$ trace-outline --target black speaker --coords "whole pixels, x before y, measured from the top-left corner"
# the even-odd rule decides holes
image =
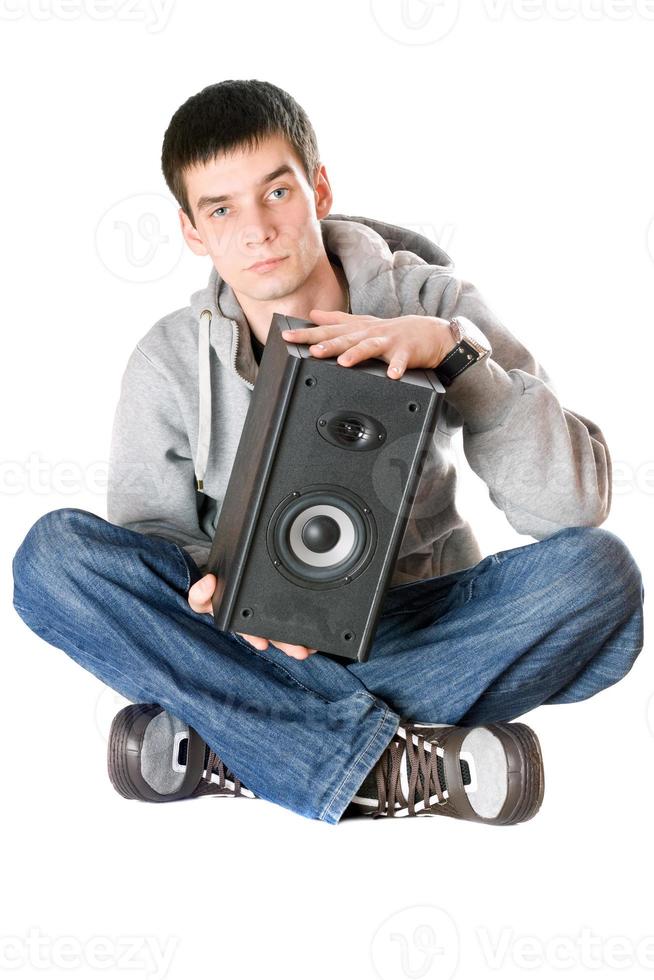
[[[332,358],[314,358],[308,345],[284,340],[282,330],[316,327],[312,322],[275,313],[272,321],[213,540],[206,571],[216,574],[217,585],[212,604],[217,628],[300,645],[359,662],[367,659],[437,419],[438,402],[445,390],[432,370],[409,369],[396,381],[387,376],[388,363],[375,357],[346,368]],[[398,467],[402,480],[387,479],[392,467]]]

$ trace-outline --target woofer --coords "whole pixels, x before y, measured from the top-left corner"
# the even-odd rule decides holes
[[[322,485],[292,492],[290,496],[281,501],[272,516],[267,533],[267,548],[274,566],[279,573],[298,585],[323,588],[349,583],[364,570],[376,548],[377,538],[376,527],[371,510],[357,495],[341,486]]]

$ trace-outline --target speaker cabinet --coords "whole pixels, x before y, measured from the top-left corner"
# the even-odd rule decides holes
[[[408,369],[398,381],[387,377],[387,363],[375,357],[346,368],[332,358],[314,358],[308,345],[284,340],[281,331],[316,327],[312,322],[275,313],[272,322],[213,539],[207,567],[218,578],[213,600],[213,614],[217,628],[305,646],[349,660],[366,661],[398,554],[436,422],[438,402],[445,390],[432,370]]]

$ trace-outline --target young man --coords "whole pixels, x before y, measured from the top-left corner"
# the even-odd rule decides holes
[[[436,814],[495,824],[514,824],[534,816],[544,796],[542,759],[537,736],[527,725],[508,721],[541,704],[572,702],[590,697],[626,675],[642,647],[642,580],[630,551],[615,534],[599,528],[611,508],[611,463],[605,439],[594,422],[560,405],[550,378],[525,347],[495,318],[473,285],[454,276],[449,256],[423,236],[370,218],[330,215],[332,192],[308,116],[287,93],[267,82],[228,80],[202,90],[177,109],[164,136],[163,174],[178,203],[182,234],[194,254],[212,257],[210,281],[186,306],[162,318],[139,340],[126,367],[112,435],[107,520],[73,507],[49,512],[33,525],[14,557],[15,608],[30,627],[133,702],[116,715],[110,735],[109,772],[116,789],[128,798],[163,801],[213,793],[262,797],[308,817],[336,824],[345,813],[386,816]],[[217,582],[205,565],[274,312],[311,320],[314,356],[335,356],[345,369],[370,356],[385,360],[391,383],[409,368],[434,368],[447,386],[444,403],[368,662],[347,664],[292,642],[219,631],[213,622],[211,596]],[[513,527],[536,541],[482,558],[471,527],[457,512],[450,441],[462,426],[465,456]]]

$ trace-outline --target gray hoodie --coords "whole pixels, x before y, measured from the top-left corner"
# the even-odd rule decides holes
[[[352,313],[388,318],[411,314],[449,318],[457,314],[464,328],[483,340],[492,353],[457,376],[441,400],[437,424],[391,580],[391,586],[446,574],[475,564],[483,558],[471,526],[456,510],[456,475],[451,440],[462,426],[464,455],[473,471],[488,485],[490,498],[517,532],[541,539],[566,526],[602,524],[611,505],[611,461],[604,435],[591,420],[561,405],[547,372],[486,305],[476,286],[453,275],[453,262],[441,248],[420,234],[388,223],[357,216],[330,215],[320,222],[327,255],[341,264],[348,281]],[[248,323],[232,289],[212,267],[207,287],[192,294],[190,304],[163,317],[137,342],[123,374],[111,439],[107,501],[108,521],[177,543],[204,570],[258,371]]]

